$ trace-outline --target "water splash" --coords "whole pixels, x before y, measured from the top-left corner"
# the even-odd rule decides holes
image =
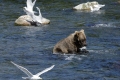
[[[85,57],[87,57],[87,55],[78,55],[74,54],[70,54],[68,55],[64,55],[66,61],[67,60],[72,60],[76,59],[77,60],[81,60]]]
[[[115,25],[116,23],[109,22],[111,23],[99,23],[92,26],[90,27],[98,27],[96,28],[103,27],[118,27]]]

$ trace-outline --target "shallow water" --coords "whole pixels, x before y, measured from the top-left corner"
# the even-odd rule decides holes
[[[120,80],[120,9],[120,4],[116,3],[115,0],[98,0],[98,2],[102,4],[106,4],[106,6],[99,11],[97,12],[92,12],[94,13],[87,12],[75,11],[71,9],[72,7],[77,5],[80,3],[87,2],[84,0],[49,0],[50,1],[46,0],[37,1],[36,6],[40,7],[43,16],[51,20],[51,23],[48,25],[42,25],[39,27],[29,26],[14,26],[14,21],[20,16],[25,14],[22,9],[25,5],[25,0],[1,0],[0,7],[1,10],[0,15],[1,13],[0,20],[1,18],[0,27],[0,57],[1,55],[0,62],[0,80],[22,80],[22,78],[20,77],[26,76],[23,72],[10,63],[10,61],[12,61],[20,65],[25,67],[29,70],[34,74],[52,65],[56,65],[52,70],[40,76],[45,80]],[[81,55],[77,55],[73,54],[69,55],[58,55],[52,54],[52,50],[54,46],[57,42],[63,38],[67,37],[67,36],[75,31],[82,30],[80,29],[84,29],[87,37],[87,49],[89,50],[89,54]]]

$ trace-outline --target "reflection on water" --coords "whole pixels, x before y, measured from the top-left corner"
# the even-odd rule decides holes
[[[30,26],[29,27],[27,26],[26,25],[26,30],[25,34],[28,36],[36,36],[36,34],[35,33],[39,31],[42,31],[42,28],[40,27],[36,27],[32,26],[34,27]]]
[[[34,74],[42,70],[47,66],[56,65],[52,70],[41,76],[44,80],[119,80],[120,78],[120,14],[120,10],[119,12],[120,5],[113,0],[98,0],[99,3],[107,5],[101,10],[93,13],[87,12],[75,11],[71,9],[72,7],[78,5],[78,4],[86,1],[82,0],[65,0],[56,1],[50,0],[38,0],[36,4],[41,9],[42,15],[51,20],[51,23],[48,25],[42,25],[38,27],[30,26],[14,26],[14,21],[20,16],[25,14],[22,9],[25,5],[25,0],[1,0],[0,7],[1,11],[0,15],[1,13],[0,20],[1,18],[0,27],[0,57],[1,55],[0,62],[0,79],[3,80],[19,80],[23,79],[21,77],[26,75],[21,72],[10,63],[10,61],[13,61],[24,66]],[[89,54],[85,55],[78,55],[72,54],[66,55],[54,54],[53,55],[52,50],[55,44],[60,40],[66,37],[75,31],[82,30],[80,29],[84,29],[86,34],[87,40],[87,48],[89,52]]]

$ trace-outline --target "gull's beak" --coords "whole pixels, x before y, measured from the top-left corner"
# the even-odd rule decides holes
[[[25,11],[25,7],[23,7],[24,12]]]
[[[25,7],[22,8],[25,9]]]
[[[26,7],[23,7],[23,10],[26,11]]]

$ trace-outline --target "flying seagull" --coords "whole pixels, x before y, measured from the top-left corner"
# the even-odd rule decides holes
[[[35,4],[36,0],[34,0],[32,3],[32,0],[28,0],[26,1],[27,7],[24,7],[26,10],[32,13],[36,13],[33,11],[33,8]],[[26,14],[29,15],[29,13]]]
[[[55,65],[50,66],[52,67],[47,68],[44,70],[34,75],[25,68],[16,64],[15,63],[11,61],[11,63],[17,67],[26,74],[29,76],[27,77],[22,77],[23,79],[30,80],[39,80],[43,79],[39,76],[42,74],[46,72],[47,72],[52,69]]]

